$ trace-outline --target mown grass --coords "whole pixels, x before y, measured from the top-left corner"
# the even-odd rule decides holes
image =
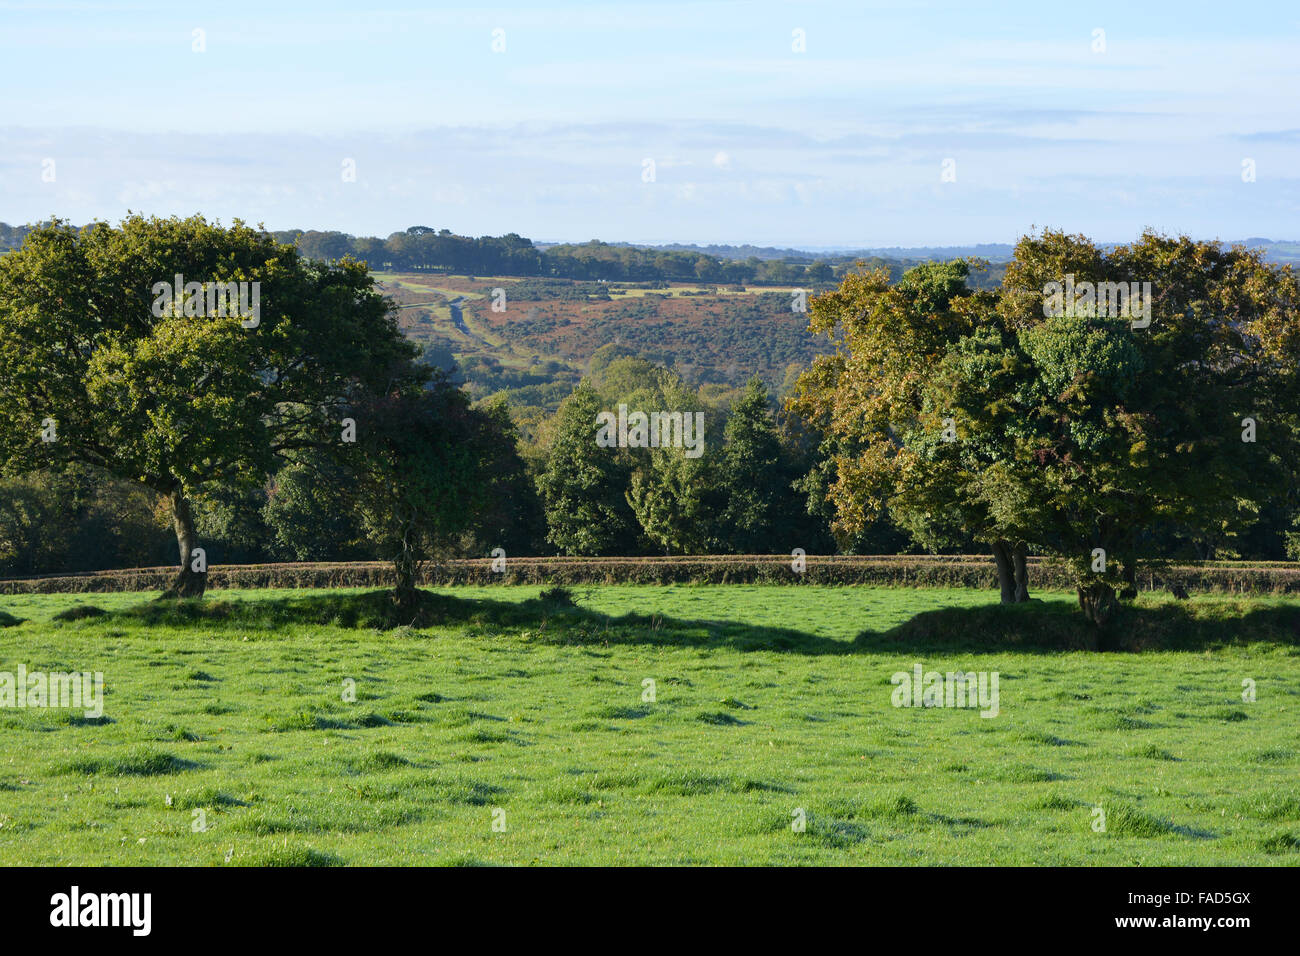
[[[1015,609],[991,605],[989,593],[969,590],[680,585],[575,587],[573,606],[530,587],[444,588],[410,621],[396,620],[383,593],[354,591],[213,592],[202,602],[156,603],[137,594],[27,595],[4,599],[4,611],[22,622],[0,629],[0,670],[102,670],[107,690],[102,719],[54,709],[0,709],[0,863],[233,865],[767,863],[1160,865],[1300,863],[1300,643],[1296,603],[1279,599],[1166,601],[1146,596],[1117,626],[1116,645],[1148,648],[1141,653],[1070,650],[1080,635],[1071,602],[1061,595]],[[999,715],[983,719],[975,709],[893,708],[891,675],[919,663],[927,670],[999,671]],[[1093,830],[1098,806],[1105,811],[1106,831]],[[1258,699],[1241,698],[1248,678]]]

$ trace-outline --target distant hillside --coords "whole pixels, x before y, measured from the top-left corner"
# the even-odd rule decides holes
[[[975,257],[986,259],[992,262],[1009,262],[1014,252],[1014,245],[1002,243],[986,243],[966,246],[924,247],[885,247],[863,250],[856,254],[923,260],[935,260],[946,261],[959,258]]]
[[[674,243],[664,244],[642,244],[626,242],[611,242],[605,244],[613,247],[680,252],[710,256],[725,260],[741,261],[752,258],[762,261],[785,259],[810,262],[827,256],[840,257],[863,253],[852,250],[813,250],[807,249],[762,247],[750,245],[705,245]],[[538,248],[544,250],[571,244],[552,242],[535,242]]]
[[[863,258],[884,258],[917,262],[927,260],[949,260],[957,258],[978,257],[994,262],[1010,261],[1014,247],[1009,244],[981,244],[970,246],[849,248],[832,247],[813,249],[760,247],[751,245],[705,245],[683,244],[641,245],[630,243],[610,243],[608,245],[703,254],[723,259],[741,261],[752,258],[762,261],[785,259],[793,261],[810,262],[818,260],[842,262]],[[538,244],[539,248],[548,248],[556,244]]]
[[[689,382],[733,389],[757,373],[777,392],[789,382],[792,367],[803,368],[830,343],[807,332],[808,315],[792,310],[793,289],[688,284],[583,282],[560,279],[511,279],[507,277],[436,276],[420,273],[376,273],[377,283],[399,306],[399,324],[409,338],[422,346],[427,363],[455,369],[475,400],[499,394],[525,419],[553,411],[586,371],[597,351],[641,357],[673,370]],[[504,293],[504,312],[492,311],[494,290]]]

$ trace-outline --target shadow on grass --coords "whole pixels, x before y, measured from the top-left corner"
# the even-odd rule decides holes
[[[1066,600],[940,609],[919,613],[904,623],[884,631],[864,630],[850,643],[792,629],[733,621],[686,619],[632,613],[616,616],[577,606],[562,589],[520,602],[422,592],[416,607],[399,612],[387,590],[344,593],[314,593],[247,601],[218,599],[154,601],[103,615],[98,621],[181,627],[196,624],[274,630],[290,626],[314,625],[383,630],[418,637],[422,627],[454,626],[483,631],[519,631],[531,639],[554,644],[588,646],[638,644],[830,655],[932,651],[994,653],[1012,650],[1037,654],[1094,648],[1098,632]],[[1122,607],[1102,634],[1101,648],[1114,651],[1193,650],[1257,643],[1300,645],[1300,605],[1253,605],[1245,601],[1225,600]]]
[[[1200,650],[1262,643],[1300,646],[1300,604],[1255,606],[1240,600],[1165,603],[1152,606],[1130,605],[1121,607],[1101,630],[1088,623],[1070,602],[1065,601],[939,609],[925,612],[884,633],[865,631],[858,635],[854,644],[875,650],[894,651],[918,647],[951,649],[969,652],[1093,650],[1136,652],[1152,650]]]
[[[222,625],[272,630],[294,625],[318,625],[408,632],[417,637],[421,628],[452,626],[491,631],[523,631],[531,638],[549,643],[577,645],[655,644],[667,646],[726,647],[749,651],[782,651],[816,655],[857,653],[851,643],[790,629],[717,620],[688,620],[633,613],[615,616],[577,606],[561,591],[520,602],[483,598],[465,598],[422,591],[415,610],[398,611],[387,590],[341,594],[307,594],[250,601],[194,600],[153,601],[113,613],[110,619],[152,626]]]

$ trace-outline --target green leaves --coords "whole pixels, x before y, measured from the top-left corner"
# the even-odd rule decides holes
[[[998,296],[964,290],[964,263],[928,264],[888,288],[882,275],[848,277],[837,292],[813,301],[813,330],[844,336],[839,354],[815,363],[791,404],[820,425],[833,441],[835,477],[829,488],[841,528],[859,528],[886,509],[926,547],[955,542],[962,533],[984,541],[1024,541],[1062,556],[1078,568],[1080,587],[1130,574],[1153,536],[1178,536],[1215,547],[1250,525],[1269,496],[1295,490],[1299,400],[1294,365],[1277,360],[1300,349],[1296,280],[1289,270],[1267,266],[1257,253],[1146,233],[1134,245],[1103,252],[1083,237],[1051,232],[1021,240]],[[1128,317],[1044,316],[1045,288],[1068,274],[1080,282],[1149,282],[1152,292],[1151,326],[1135,329]],[[1242,441],[1242,410],[1253,411],[1271,426],[1269,443]],[[1092,570],[1095,547],[1110,556],[1105,573]]]
[[[626,455],[616,450],[596,446],[596,415],[605,408],[596,391],[584,381],[562,404],[557,414],[557,429],[545,470],[539,477],[538,487],[544,501],[550,541],[566,554],[600,555],[634,551],[637,534],[636,520],[623,492],[631,477]]]
[[[331,407],[362,390],[383,390],[412,376],[401,368],[413,356],[363,269],[351,263],[327,266],[300,261],[295,250],[239,223],[224,229],[202,219],[147,219],[133,215],[116,228],[100,223],[77,232],[58,222],[33,230],[22,248],[0,259],[0,401],[15,413],[2,434],[8,466],[19,470],[54,459],[90,461],[164,491],[177,484],[190,489],[240,473],[266,474],[281,450],[322,442]],[[263,309],[258,328],[242,328],[239,319],[203,315],[153,314],[153,287],[178,275],[188,282],[260,282]],[[61,423],[56,447],[41,447],[37,425],[48,416]]]
[[[487,465],[496,458],[493,447],[511,438],[501,432],[497,417],[470,407],[467,395],[441,377],[429,388],[401,395],[377,397],[356,407],[357,442],[343,453],[353,479],[353,500],[368,536],[396,564],[399,594],[412,591],[420,563],[442,551],[489,506],[499,477]]]
[[[82,461],[176,499],[179,508],[213,484],[246,485],[260,482],[296,452],[327,444],[336,437],[342,410],[363,397],[417,388],[428,374],[411,363],[415,350],[399,334],[388,303],[376,291],[363,265],[307,263],[294,249],[238,222],[223,228],[197,216],[186,219],[130,216],[115,228],[101,222],[77,231],[58,221],[31,230],[21,248],[0,258],[0,404],[8,413],[0,418],[0,469],[12,473]],[[205,290],[216,283],[257,283],[259,310],[257,325],[207,311]],[[155,309],[155,285],[181,282],[186,300]],[[186,562],[194,539],[188,516],[178,517],[177,531]],[[42,441],[42,422],[57,423],[57,441]]]
[[[792,488],[795,476],[790,456],[784,448],[770,407],[767,389],[760,379],[754,377],[733,407],[725,429],[725,447],[722,457],[719,493],[724,503],[717,535],[738,553],[747,554],[786,549],[811,542],[791,540],[797,536],[791,517],[801,510]]]
[[[717,548],[712,536],[716,520],[716,477],[711,458],[687,458],[680,448],[660,448],[650,451],[648,463],[632,473],[626,498],[644,534],[666,553],[683,554],[711,552]]]

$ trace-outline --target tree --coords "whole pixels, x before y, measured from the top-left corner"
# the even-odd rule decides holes
[[[970,290],[965,283],[970,269],[965,261],[926,263],[909,270],[891,287],[887,269],[848,274],[836,290],[811,300],[810,330],[827,335],[837,345],[834,353],[816,358],[786,404],[824,434],[826,493],[834,508],[833,530],[842,538],[862,534],[888,517],[931,551],[955,546],[971,538],[989,545],[996,558],[1003,601],[1027,600],[1027,544],[1019,521],[992,511],[972,490],[967,473],[984,469],[972,446],[957,443],[954,422],[934,381],[942,369],[940,362],[963,338],[982,328],[1000,336],[1002,322],[994,293]],[[998,449],[988,449],[984,458],[998,458]]]
[[[491,464],[499,455],[498,448],[512,441],[512,435],[502,431],[499,415],[471,408],[467,395],[443,378],[436,378],[428,389],[368,399],[356,408],[357,442],[343,453],[350,461],[355,480],[355,504],[365,530],[381,555],[393,562],[396,580],[394,599],[399,613],[417,611],[417,584],[421,567],[429,558],[443,552],[485,512],[501,490]]]
[[[544,546],[546,531],[545,519],[534,476],[519,452],[519,432],[504,401],[497,400],[477,405],[474,413],[483,416],[485,429],[494,439],[481,444],[481,476],[490,491],[486,505],[470,527],[466,549],[480,555],[499,547],[509,554],[535,554]]]
[[[267,544],[270,534],[264,518],[264,509],[267,499],[266,488],[260,485],[227,485],[211,482],[193,502],[197,534],[205,543],[205,549],[210,563],[254,563],[271,559]]]
[[[1263,501],[1294,489],[1298,426],[1297,359],[1300,355],[1300,296],[1292,269],[1269,266],[1259,252],[1145,232],[1136,243],[1104,253],[1083,237],[1049,232],[1021,240],[1008,270],[998,310],[1015,336],[1003,356],[1019,370],[999,381],[968,382],[966,407],[1006,406],[1005,429],[1015,444],[1010,460],[1035,466],[1008,470],[1006,484],[1042,544],[1067,560],[1075,572],[1080,605],[1088,619],[1103,625],[1116,606],[1116,586],[1135,594],[1136,568],[1149,557],[1143,546],[1162,527],[1183,535],[1223,540],[1254,524]],[[1141,315],[1115,315],[1114,301],[1102,302],[1102,282],[1113,291],[1120,285],[1149,289]],[[1062,283],[1067,275],[1075,287],[1092,284],[1072,309],[1045,308],[1050,283]]]
[[[998,401],[999,388],[1021,368],[1003,353],[1008,334],[996,323],[982,326],[950,345],[942,360],[935,365],[919,387],[922,412],[920,426],[905,435],[911,459],[893,508],[914,539],[932,547],[963,545],[969,537],[986,543],[994,554],[1003,604],[1028,601],[1028,544],[1035,536],[1026,498],[1009,478],[1034,463],[1019,459],[1011,437],[1017,424],[1006,401]],[[989,389],[988,401],[972,400],[972,392]]]
[[[596,443],[596,416],[603,408],[599,395],[588,383],[582,382],[561,405],[557,413],[557,429],[538,486],[545,508],[549,540],[564,553],[575,555],[627,554],[635,549],[638,525],[624,495],[629,482],[629,469],[621,449],[599,447]]]
[[[373,547],[368,543],[355,508],[354,477],[338,456],[313,449],[296,454],[294,461],[282,468],[272,479],[262,516],[269,533],[271,550],[278,558],[295,561],[360,560],[374,557]]]
[[[794,545],[780,537],[787,519],[797,508],[791,483],[794,479],[784,455],[775,421],[772,414],[766,385],[755,375],[733,407],[725,428],[725,444],[721,466],[721,488],[724,499],[721,522],[725,539],[736,552],[744,554],[767,553],[774,549],[785,550]]]
[[[21,249],[0,258],[0,400],[7,412],[0,424],[1,466],[11,473],[83,462],[142,485],[167,498],[180,555],[180,570],[166,594],[199,597],[206,588],[192,503],[212,484],[243,487],[260,484],[293,452],[325,443],[338,433],[341,411],[366,394],[382,394],[421,375],[411,362],[414,350],[401,338],[390,309],[362,265],[349,261],[332,264],[305,261],[296,250],[238,222],[225,229],[200,217],[161,219],[132,215],[115,228],[101,222],[78,231],[57,220],[31,231]],[[178,295],[161,291],[182,282]],[[238,290],[238,308],[226,296]]]
[[[629,423],[629,448],[618,451],[627,464],[626,499],[646,541],[668,553],[702,553],[717,548],[718,519],[724,504],[717,482],[716,452],[708,438],[711,426],[721,425],[713,409],[702,409],[701,396],[670,371],[639,358],[612,361],[598,381],[608,407],[626,406],[630,420],[637,414],[665,413],[679,415],[683,429],[679,435],[671,418],[661,428],[658,448],[640,444],[640,439],[633,439],[633,426]],[[690,432],[693,449],[685,449],[686,427]],[[646,442],[656,441],[647,433]]]
[[[1151,542],[1170,533],[1194,540],[1225,541],[1252,525],[1269,495],[1295,494],[1300,297],[1292,270],[1266,265],[1260,253],[1146,233],[1135,244],[1104,252],[1083,237],[1051,232],[1021,240],[998,293],[965,292],[960,264],[921,266],[890,287],[883,273],[847,278],[838,291],[814,301],[813,328],[844,331],[844,345],[803,377],[795,403],[819,416],[835,444],[836,477],[829,489],[843,524],[859,527],[886,509],[919,540],[933,544],[962,532],[991,543],[998,560],[1004,600],[1023,599],[1024,548],[1031,545],[1063,558],[1075,573],[1080,606],[1090,621],[1103,625],[1117,606],[1116,588],[1135,595],[1137,567],[1151,556]]]
[[[1058,316],[1020,331],[1010,344],[988,333],[964,338],[945,357],[933,382],[959,435],[944,449],[951,466],[933,472],[954,483],[955,490],[939,498],[988,516],[995,525],[1065,558],[1075,573],[1082,608],[1090,619],[1103,622],[1113,608],[1113,586],[1134,569],[1133,531],[1151,524],[1161,496],[1139,458],[1148,423],[1132,412],[1138,401],[1145,367],[1126,322]],[[956,511],[957,520],[970,520],[970,511]]]
[[[816,283],[823,283],[832,281],[834,277],[834,271],[832,266],[824,260],[819,260],[815,261],[806,268],[805,276],[809,282]]]
[[[95,468],[77,464],[64,469],[32,472],[0,482],[0,573],[15,575],[96,570],[156,565],[170,553],[166,532],[154,513],[155,496],[137,485],[116,479]]]
[[[688,458],[682,449],[668,447],[649,450],[648,460],[632,473],[626,498],[639,525],[647,538],[668,554],[697,554],[710,552],[715,544],[716,502],[715,479],[709,458]]]
[[[311,259],[338,260],[353,254],[353,240],[351,236],[340,232],[322,232],[311,230],[296,236],[293,242],[304,256]]]

